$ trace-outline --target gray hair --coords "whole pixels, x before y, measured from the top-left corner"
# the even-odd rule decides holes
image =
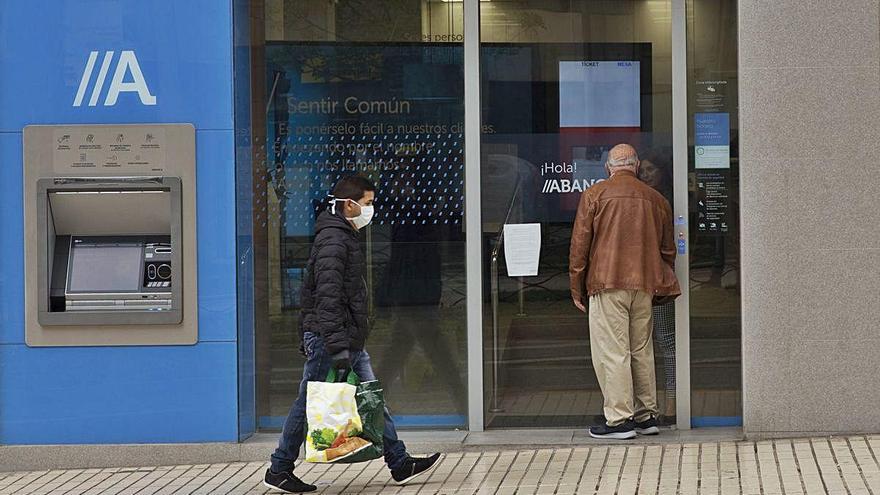
[[[616,160],[609,157],[607,164],[609,168],[630,167],[634,167],[638,164],[639,160],[637,156],[628,156],[628,157]]]

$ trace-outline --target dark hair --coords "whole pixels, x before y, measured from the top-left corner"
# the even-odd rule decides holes
[[[666,198],[672,204],[673,193],[672,180],[669,167],[664,166],[662,161],[663,157],[659,154],[655,154],[650,158],[645,158],[641,160],[641,166],[638,175],[639,179],[646,183]]]
[[[350,199],[356,201],[362,199],[367,191],[375,192],[375,185],[368,179],[364,177],[356,175],[350,175],[342,178],[337,182],[333,189],[333,196],[339,199]]]

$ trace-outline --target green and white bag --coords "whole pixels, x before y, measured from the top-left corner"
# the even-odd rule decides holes
[[[306,447],[306,462],[327,463],[339,462],[346,463],[367,461],[381,457],[383,453],[382,435],[384,428],[384,399],[378,381],[361,382],[355,373],[350,372],[345,382],[336,383],[336,370],[331,370],[325,382],[308,382],[307,387],[306,416],[307,420]]]

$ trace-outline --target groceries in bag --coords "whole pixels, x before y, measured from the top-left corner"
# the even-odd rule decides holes
[[[343,462],[362,462],[380,458],[383,452],[382,435],[384,428],[384,400],[381,389],[377,381],[361,383],[356,374],[350,371],[344,383],[336,383],[336,371],[331,369],[326,382],[308,382],[307,389],[306,414],[307,418],[306,461],[318,463]],[[368,424],[365,432],[363,418],[367,420]]]

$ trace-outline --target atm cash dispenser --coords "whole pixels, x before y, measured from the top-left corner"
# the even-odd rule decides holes
[[[70,126],[29,126],[24,129],[25,159],[25,265],[26,338],[29,346],[45,346],[191,344],[197,341],[195,186],[195,162],[194,129],[189,124],[162,125]]]

